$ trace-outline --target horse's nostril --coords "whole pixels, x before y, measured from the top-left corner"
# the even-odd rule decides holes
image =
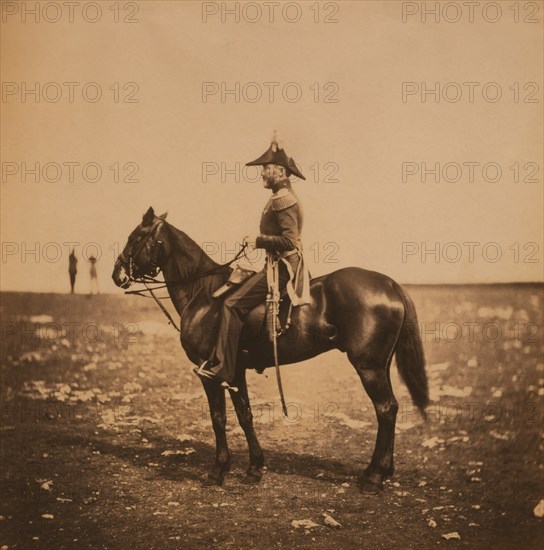
[[[126,288],[130,285],[130,278],[129,278],[124,265],[120,257],[116,261],[112,275],[112,278],[117,287]]]

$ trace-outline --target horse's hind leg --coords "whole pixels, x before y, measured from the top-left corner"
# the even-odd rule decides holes
[[[363,357],[351,360],[356,369],[367,392],[373,403],[378,421],[378,428],[375,447],[370,464],[364,471],[359,480],[359,484],[362,490],[374,491],[382,487],[384,478],[392,475],[394,470],[393,455],[396,417],[398,408],[398,404],[393,393],[389,375],[389,370],[392,356],[385,360],[371,361]]]
[[[248,483],[254,483],[259,482],[262,476],[261,468],[264,466],[264,455],[256,434],[253,424],[253,417],[250,405],[246,380],[246,374],[244,368],[240,370],[232,384],[238,387],[239,392],[231,392],[231,397],[235,408],[239,423],[243,430],[248,444],[250,462],[244,482]]]
[[[213,429],[215,434],[216,442],[216,458],[214,466],[203,482],[205,486],[222,484],[226,473],[230,467],[230,453],[228,447],[226,435],[226,403],[224,390],[214,381],[203,379],[202,381],[208,400]]]

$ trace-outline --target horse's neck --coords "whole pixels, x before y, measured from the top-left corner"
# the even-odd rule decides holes
[[[213,291],[225,281],[229,272],[228,268],[223,269],[204,252],[201,247],[183,232],[168,224],[167,228],[168,234],[168,246],[169,250],[164,265],[161,266],[171,299],[180,317],[190,304],[194,304],[198,308],[211,303]],[[218,273],[202,277],[198,274],[218,268]]]

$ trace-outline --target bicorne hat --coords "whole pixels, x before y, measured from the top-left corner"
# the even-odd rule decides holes
[[[246,166],[254,166],[270,164],[278,165],[283,167],[290,173],[301,179],[305,180],[305,178],[300,171],[293,158],[287,156],[283,148],[277,142],[276,134],[274,134],[271,144],[267,151],[265,153],[255,160],[247,163]]]

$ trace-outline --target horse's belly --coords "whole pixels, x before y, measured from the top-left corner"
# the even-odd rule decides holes
[[[288,331],[278,337],[278,360],[279,364],[289,364],[296,363],[310,359],[320,354],[335,348],[336,346],[333,340],[326,340],[323,338],[314,338],[309,335],[303,336],[291,331]],[[266,347],[254,351],[249,349],[248,355],[249,367],[254,367],[260,369],[275,366],[272,343],[268,342]]]
[[[322,300],[312,292],[313,299],[311,304],[293,307],[290,327],[277,337],[279,364],[285,364],[294,363],[306,360],[336,347],[336,328],[326,322]],[[241,342],[241,348],[247,361],[247,367],[261,369],[274,365],[273,345],[269,340],[264,314],[264,305],[251,312],[243,331]]]

